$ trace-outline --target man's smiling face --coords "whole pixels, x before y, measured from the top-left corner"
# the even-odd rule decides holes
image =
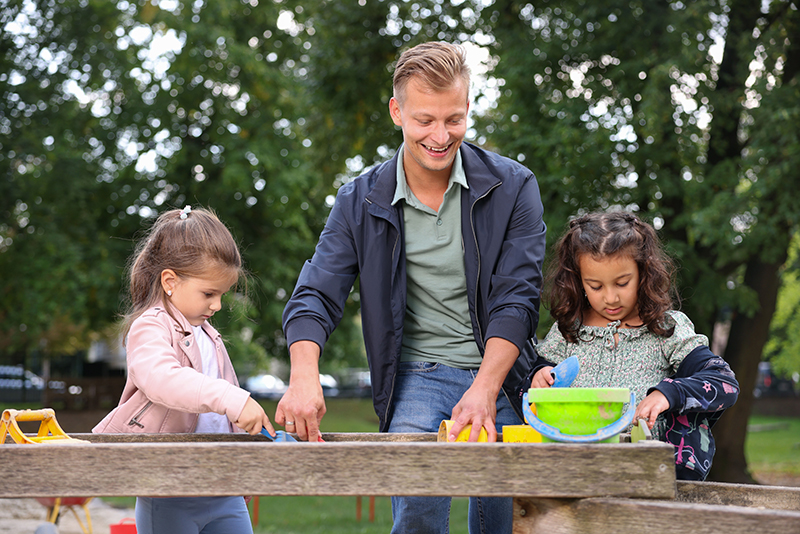
[[[457,80],[449,89],[442,91],[434,91],[413,77],[406,86],[401,101],[395,98],[390,100],[390,113],[395,124],[402,128],[404,140],[404,169],[408,178],[417,179],[438,174],[448,180],[453,161],[467,131],[468,95],[468,88],[463,80]]]

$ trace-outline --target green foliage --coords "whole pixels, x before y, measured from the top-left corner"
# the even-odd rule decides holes
[[[49,356],[85,349],[95,339],[110,331],[124,305],[124,268],[137,238],[160,211],[189,204],[211,207],[230,228],[241,245],[250,277],[243,310],[217,316],[216,323],[229,341],[235,359],[248,370],[263,367],[268,356],[287,357],[280,318],[303,262],[311,256],[338,186],[367,167],[390,156],[403,139],[386,112],[391,92],[391,66],[402,47],[432,38],[453,40],[464,6],[434,3],[429,6],[399,2],[255,2],[236,0],[205,2],[19,0],[8,3],[2,14],[0,133],[0,167],[7,178],[0,182],[0,276],[4,281],[0,303],[0,352],[24,354],[34,348]],[[326,347],[325,362],[330,367],[365,364],[357,317],[357,290],[347,304],[345,318]]]
[[[101,91],[107,86],[127,84],[118,67],[136,59],[136,46],[123,50],[113,45],[114,28],[125,24],[126,16],[106,1],[65,2],[55,1],[6,2],[0,16],[3,31],[0,37],[0,173],[0,277],[0,351],[23,351],[33,347],[48,351],[72,351],[85,347],[90,339],[112,320],[118,309],[121,257],[127,249],[127,242],[111,238],[118,186],[105,181],[107,131],[102,117],[89,113],[77,95]]]
[[[782,274],[782,287],[779,296],[778,305],[771,326],[770,338],[764,349],[764,357],[772,363],[772,368],[776,375],[789,378],[795,373],[800,373],[800,320],[800,281],[796,267],[799,261],[798,254],[800,247],[796,237],[792,243],[787,264],[792,267]]]
[[[495,108],[480,121],[488,139],[499,151],[523,162],[536,172],[542,191],[552,244],[573,215],[595,209],[632,209],[655,223],[681,267],[679,282],[685,309],[702,331],[709,333],[723,308],[751,315],[759,306],[756,294],[742,281],[746,263],[755,256],[765,261],[779,261],[797,221],[796,180],[798,146],[796,120],[799,97],[794,69],[777,67],[797,45],[788,37],[797,23],[797,9],[785,2],[764,3],[764,12],[739,2],[649,3],[575,0],[536,2],[497,1],[482,13],[483,30],[495,38],[492,49],[498,60],[492,75],[502,80],[502,93]],[[722,64],[709,52],[730,19]],[[748,69],[754,53],[765,60],[763,66]],[[757,46],[750,35],[758,35]]]
[[[492,51],[490,81],[476,113],[476,141],[526,164],[538,175],[552,244],[574,214],[593,209],[633,209],[655,222],[681,269],[679,282],[685,309],[701,331],[708,332],[722,310],[749,317],[760,308],[759,293],[746,282],[747,264],[755,258],[780,264],[797,225],[798,120],[800,113],[797,6],[787,1],[662,3],[597,1],[485,2],[284,0],[280,2],[229,0],[206,2],[19,0],[6,2],[0,17],[0,172],[0,351],[57,353],[81,350],[115,323],[124,291],[123,268],[138,235],[163,209],[190,204],[212,207],[240,241],[250,278],[242,308],[216,320],[241,365],[259,368],[269,356],[286,357],[280,317],[303,262],[310,257],[338,187],[373,164],[391,156],[403,138],[388,116],[392,65],[403,48],[427,40],[472,41]],[[345,318],[327,345],[325,358],[333,365],[362,365],[357,289],[347,302]],[[792,330],[780,311],[776,332]],[[711,48],[724,44],[723,61]],[[789,348],[792,335],[777,336]]]

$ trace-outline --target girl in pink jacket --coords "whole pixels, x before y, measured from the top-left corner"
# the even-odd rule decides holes
[[[163,213],[136,249],[130,270],[131,304],[125,327],[128,377],[119,405],[92,430],[97,433],[151,433],[234,432],[244,430],[255,436],[264,426],[274,435],[274,430],[262,407],[240,387],[220,335],[207,321],[221,308],[221,298],[242,276],[242,262],[238,248],[230,232],[214,214],[204,209],[193,210],[188,206],[181,210],[173,210]],[[241,497],[138,498],[136,502],[136,523],[139,534],[180,534],[253,533],[245,500]]]

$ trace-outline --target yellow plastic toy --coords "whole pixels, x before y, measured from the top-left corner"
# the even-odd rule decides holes
[[[47,508],[47,522],[55,524],[58,522],[60,513],[65,509],[70,510],[74,516],[79,526],[84,534],[93,534],[93,529],[88,504],[92,501],[93,497],[79,497],[57,498],[47,497],[49,498],[36,498],[38,502]],[[80,507],[83,511],[85,515],[85,524],[81,519],[75,508]]]
[[[437,439],[438,442],[447,442],[451,429],[455,422],[451,420],[443,420],[440,424]],[[458,442],[468,442],[472,428],[472,424],[468,424],[460,432],[455,441]],[[486,429],[482,427],[479,434],[478,442],[487,442],[488,436]]]
[[[10,409],[4,410],[0,422],[0,445],[5,444],[7,435],[11,436],[14,442],[18,444],[51,444],[66,445],[82,443],[89,443],[88,441],[75,439],[68,436],[56,421],[54,409],[49,408],[35,410],[18,410]],[[20,428],[17,422],[27,422],[30,421],[42,421],[36,436],[26,435]]]
[[[542,443],[542,438],[541,434],[528,425],[504,425],[502,428],[502,441],[505,443]]]

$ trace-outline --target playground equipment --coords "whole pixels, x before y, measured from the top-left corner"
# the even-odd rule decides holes
[[[16,444],[48,444],[67,445],[81,443],[85,443],[85,441],[75,439],[68,436],[57,422],[54,410],[49,408],[34,410],[18,410],[10,409],[4,410],[0,422],[0,444],[4,444],[9,434]],[[25,434],[19,426],[18,422],[35,422],[40,421],[39,430],[35,436]]]
[[[10,409],[4,410],[0,422],[0,445],[5,444],[7,436],[11,436],[14,443],[24,445],[38,444],[57,445],[63,445],[86,444],[88,441],[75,439],[68,436],[57,422],[54,410],[47,408],[35,410],[18,410]],[[56,524],[63,507],[69,509],[73,514],[84,534],[93,534],[91,518],[87,505],[93,497],[37,497],[37,501],[48,509],[46,519],[49,523]],[[25,434],[19,426],[19,422],[41,422],[36,436]],[[85,525],[78,514],[75,508],[81,508],[85,516]]]

